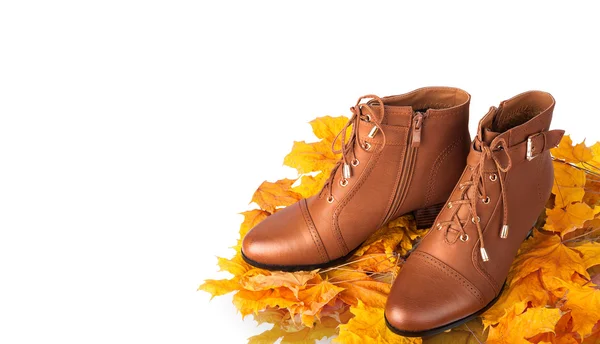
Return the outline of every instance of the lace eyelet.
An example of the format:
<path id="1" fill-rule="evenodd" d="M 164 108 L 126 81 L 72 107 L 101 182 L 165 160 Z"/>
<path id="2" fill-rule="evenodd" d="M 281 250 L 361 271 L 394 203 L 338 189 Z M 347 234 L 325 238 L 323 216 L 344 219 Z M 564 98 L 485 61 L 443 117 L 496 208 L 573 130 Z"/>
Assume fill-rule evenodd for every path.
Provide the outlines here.
<path id="1" fill-rule="evenodd" d="M 462 242 L 465 242 L 469 240 L 469 238 L 468 234 L 464 233 L 463 234 L 462 233 L 460 237 L 459 237 Z"/>
<path id="2" fill-rule="evenodd" d="M 335 199 L 334 198 L 333 196 L 328 196 L 327 201 L 329 203 L 333 203 Z"/>
<path id="3" fill-rule="evenodd" d="M 344 187 L 348 185 L 348 179 L 341 179 L 339 183 L 342 187 Z"/>
<path id="4" fill-rule="evenodd" d="M 489 179 L 493 182 L 495 182 L 497 180 L 498 176 L 494 173 L 495 174 L 491 174 L 489 177 Z"/>
<path id="5" fill-rule="evenodd" d="M 365 121 L 367 122 L 371 122 L 371 117 L 368 113 L 366 116 L 365 114 Z"/>
<path id="6" fill-rule="evenodd" d="M 452 202 L 448 202 L 447 207 L 450 209 L 453 207 Z"/>
<path id="7" fill-rule="evenodd" d="M 370 143 L 365 141 L 363 145 L 364 149 L 367 151 L 369 151 L 371 148 L 372 147 Z"/>
<path id="8" fill-rule="evenodd" d="M 441 230 L 442 228 L 442 227 L 441 223 L 437 223 L 436 228 L 437 230 Z"/>
<path id="9" fill-rule="evenodd" d="M 480 217 L 478 216 L 477 215 L 476 220 L 473 216 L 471 219 L 472 223 L 479 223 L 480 221 Z"/>
<path id="10" fill-rule="evenodd" d="M 355 158 L 355 160 L 354 158 L 351 162 L 351 165 L 354 167 L 358 166 L 360 162 L 359 160 Z"/>
<path id="11" fill-rule="evenodd" d="M 488 197 L 485 198 L 481 200 L 483 202 L 481 203 L 488 204 L 490 203 L 490 198 Z"/>

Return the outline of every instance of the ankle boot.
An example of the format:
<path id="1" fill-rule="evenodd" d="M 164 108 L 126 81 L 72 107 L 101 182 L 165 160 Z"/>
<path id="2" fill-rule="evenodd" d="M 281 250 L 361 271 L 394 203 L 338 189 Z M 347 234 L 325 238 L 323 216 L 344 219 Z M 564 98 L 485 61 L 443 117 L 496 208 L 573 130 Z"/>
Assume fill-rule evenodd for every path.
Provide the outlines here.
<path id="1" fill-rule="evenodd" d="M 338 135 L 342 156 L 319 194 L 300 201 L 271 215 L 247 233 L 242 245 L 242 256 L 250 264 L 264 269 L 290 271 L 308 270 L 330 266 L 344 260 L 377 229 L 399 216 L 414 212 L 418 227 L 430 227 L 464 168 L 469 149 L 468 114 L 470 95 L 463 90 L 443 87 L 421 88 L 406 94 L 381 98 L 374 96 L 361 97 L 351 109 L 352 115 L 346 126 Z M 352 128 L 350 137 L 345 137 L 348 126 Z"/>
<path id="2" fill-rule="evenodd" d="M 386 306 L 385 315 L 388 326 L 392 331 L 404 336 L 427 336 L 442 332 L 472 319 L 490 307 L 500 294 L 510 267 L 520 246 L 532 228 L 550 195 L 553 182 L 553 169 L 549 149 L 557 146 L 564 132 L 560 130 L 549 131 L 555 101 L 550 94 L 538 91 L 530 91 L 503 102 L 498 108 L 492 107 L 488 114 L 480 121 L 477 135 L 471 146 L 466 168 L 431 230 L 410 255 L 394 283 Z"/>

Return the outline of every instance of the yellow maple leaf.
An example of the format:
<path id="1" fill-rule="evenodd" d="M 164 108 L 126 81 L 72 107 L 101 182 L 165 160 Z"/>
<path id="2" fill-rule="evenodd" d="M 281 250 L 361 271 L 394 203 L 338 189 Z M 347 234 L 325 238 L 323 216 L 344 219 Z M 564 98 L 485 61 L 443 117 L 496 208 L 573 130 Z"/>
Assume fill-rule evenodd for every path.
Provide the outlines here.
<path id="1" fill-rule="evenodd" d="M 558 232 L 563 236 L 581 227 L 588 220 L 593 219 L 596 214 L 600 212 L 600 207 L 591 208 L 590 206 L 581 202 L 569 204 L 564 208 L 556 207 L 552 209 L 546 209 L 547 221 L 544 229 L 551 231 Z"/>
<path id="2" fill-rule="evenodd" d="M 554 168 L 554 183 L 552 188 L 552 192 L 555 196 L 555 207 L 561 208 L 574 202 L 581 202 L 585 193 L 584 187 L 586 184 L 586 177 L 584 171 L 564 163 L 556 161 L 553 162 Z"/>
<path id="3" fill-rule="evenodd" d="M 512 311 L 516 314 L 521 314 L 530 303 L 532 307 L 541 307 L 547 304 L 550 296 L 547 290 L 545 290 L 541 280 L 540 271 L 536 271 L 528 275 L 504 290 L 497 302 L 487 311 L 482 315 L 483 321 L 486 328 L 491 325 L 496 325 L 500 320 L 504 316 Z"/>
<path id="4" fill-rule="evenodd" d="M 527 344 L 531 343 L 527 339 L 532 337 L 541 333 L 549 332 L 553 333 L 556 325 L 562 315 L 560 309 L 552 308 L 536 307 L 538 308 L 529 308 L 521 314 L 516 314 L 514 309 L 500 319 L 498 325 L 490 327 L 488 336 L 487 343 L 492 344 Z"/>
<path id="5" fill-rule="evenodd" d="M 211 301 L 215 296 L 219 296 L 227 294 L 240 289 L 240 283 L 234 279 L 228 280 L 227 279 L 219 280 L 207 279 L 204 283 L 199 286 L 198 290 L 202 290 L 211 294 Z"/>
<path id="6" fill-rule="evenodd" d="M 313 327 L 317 318 L 318 320 L 323 307 L 334 300 L 340 292 L 342 292 L 344 289 L 327 281 L 321 281 L 321 282 L 311 287 L 299 291 L 298 298 L 302 302 L 295 307 L 289 307 L 292 315 L 299 313 L 301 314 L 301 319 L 303 324 L 308 327 Z"/>
<path id="7" fill-rule="evenodd" d="M 513 267 L 509 273 L 507 280 L 508 285 L 512 286 L 532 273 L 540 270 L 542 280 L 545 286 L 549 287 L 556 286 L 555 277 L 565 280 L 570 280 L 572 275 L 576 272 L 588 278 L 590 278 L 583 264 L 583 260 L 578 252 L 570 248 L 563 244 L 557 235 L 544 235 L 535 229 L 533 238 L 526 240 L 529 242 L 535 243 L 535 245 L 525 245 L 526 250 L 520 253 L 513 263 Z"/>
<path id="8" fill-rule="evenodd" d="M 298 193 L 304 198 L 307 198 L 316 194 L 321 190 L 326 180 L 329 176 L 329 172 L 320 172 L 315 175 L 303 175 L 301 178 L 301 183 L 298 185 L 293 187 L 293 190 Z"/>
<path id="9" fill-rule="evenodd" d="M 313 328 L 304 328 L 298 331 L 291 332 L 281 328 L 277 324 L 271 329 L 248 339 L 248 344 L 272 344 L 281 339 L 281 344 L 314 344 L 316 340 L 333 336 L 337 332 L 338 321 L 329 317 L 323 317 Z"/>
<path id="10" fill-rule="evenodd" d="M 563 305 L 563 310 L 570 310 L 573 321 L 573 330 L 580 334 L 584 338 L 592 333 L 593 326 L 600 320 L 600 291 L 594 284 L 583 286 L 578 284 L 557 279 L 558 284 L 565 288 L 565 296 L 566 300 Z"/>
<path id="11" fill-rule="evenodd" d="M 373 307 L 369 307 L 360 301 L 357 305 L 350 308 L 350 310 L 354 316 L 347 324 L 343 324 L 339 326 L 339 333 L 338 337 L 334 339 L 334 342 L 348 344 L 418 344 L 422 343 L 421 338 L 408 338 L 397 335 L 390 331 L 385 324 L 383 308 Z"/>
<path id="12" fill-rule="evenodd" d="M 302 198 L 298 193 L 292 191 L 291 187 L 295 180 L 289 179 L 283 179 L 275 182 L 274 183 L 265 181 L 261 184 L 254 194 L 251 201 L 256 203 L 261 209 L 273 214 L 278 207 L 284 207 L 293 204 Z"/>
<path id="13" fill-rule="evenodd" d="M 313 130 L 313 132 L 317 138 L 325 140 L 329 142 L 333 142 L 333 140 L 347 123 L 349 118 L 342 116 L 335 117 L 329 116 L 322 116 L 324 117 L 319 117 L 309 122 Z M 347 130 L 347 137 L 350 133 L 350 129 Z"/>
<path id="14" fill-rule="evenodd" d="M 277 307 L 282 308 L 289 308 L 297 306 L 301 303 L 295 296 L 292 291 L 286 288 L 276 288 L 262 291 L 251 291 L 243 289 L 233 295 L 233 303 L 243 316 L 244 317 L 250 314 L 256 314 L 264 309 Z"/>
<path id="15" fill-rule="evenodd" d="M 327 273 L 330 281 L 345 289 L 339 294 L 339 298 L 347 304 L 356 306 L 361 300 L 366 306 L 384 308 L 392 284 L 374 280 L 364 272 L 343 270 L 333 270 Z"/>
<path id="16" fill-rule="evenodd" d="M 330 143 L 323 141 L 312 143 L 307 143 L 304 141 L 295 141 L 293 145 L 292 150 L 284 159 L 284 165 L 294 168 L 301 174 L 321 171 L 328 175 L 335 164 L 340 159 L 340 155 L 336 154 L 331 151 Z"/>
<path id="17" fill-rule="evenodd" d="M 283 272 L 275 271 L 269 271 L 258 269 L 253 269 L 244 274 L 240 279 L 241 286 L 247 290 L 254 291 L 267 290 L 273 288 L 285 287 L 291 290 L 297 298 L 300 288 L 306 286 L 307 282 L 314 278 L 317 273 L 316 271 Z"/>
<path id="18" fill-rule="evenodd" d="M 578 164 L 591 160 L 593 156 L 591 149 L 585 145 L 585 140 L 582 142 L 573 146 L 573 142 L 569 135 L 564 135 L 559 144 L 558 147 L 551 149 L 551 152 L 554 157 L 561 159 L 571 163 Z"/>
<path id="19" fill-rule="evenodd" d="M 573 249 L 579 251 L 582 255 L 583 263 L 585 268 L 588 269 L 592 267 L 600 264 L 600 243 L 594 242 L 587 242 L 574 246 L 569 246 Z"/>

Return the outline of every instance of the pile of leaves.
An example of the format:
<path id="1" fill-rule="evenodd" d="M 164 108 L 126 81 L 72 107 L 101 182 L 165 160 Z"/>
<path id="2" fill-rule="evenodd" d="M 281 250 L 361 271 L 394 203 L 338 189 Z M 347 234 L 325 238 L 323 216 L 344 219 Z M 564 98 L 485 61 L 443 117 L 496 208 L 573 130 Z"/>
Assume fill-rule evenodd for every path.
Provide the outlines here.
<path id="1" fill-rule="evenodd" d="M 551 151 L 554 157 L 555 183 L 546 210 L 541 214 L 533 234 L 522 246 L 509 274 L 504 291 L 497 303 L 480 318 L 447 332 L 426 339 L 399 337 L 386 328 L 383 315 L 386 299 L 392 283 L 413 246 L 426 231 L 416 229 L 414 219 L 409 215 L 396 219 L 374 233 L 346 262 L 331 268 L 299 272 L 278 272 L 259 269 L 247 264 L 241 257 L 241 240 L 252 227 L 280 209 L 319 192 L 331 170 L 340 157 L 331 151 L 331 143 L 348 118 L 325 116 L 310 122 L 318 141 L 309 143 L 302 141 L 294 143 L 291 153 L 284 158 L 284 164 L 298 170 L 298 179 L 286 179 L 262 183 L 251 198 L 257 208 L 243 212 L 244 220 L 240 228 L 240 235 L 232 258 L 217 258 L 220 269 L 233 275 L 230 279 L 207 280 L 198 288 L 216 296 L 233 293 L 233 303 L 243 317 L 250 315 L 259 323 L 273 323 L 273 328 L 248 339 L 250 344 L 283 343 L 312 343 L 325 337 L 334 337 L 334 343 L 600 343 L 600 217 L 600 142 L 588 148 L 584 142 L 574 145 L 569 136 L 565 136 L 558 147 Z"/>

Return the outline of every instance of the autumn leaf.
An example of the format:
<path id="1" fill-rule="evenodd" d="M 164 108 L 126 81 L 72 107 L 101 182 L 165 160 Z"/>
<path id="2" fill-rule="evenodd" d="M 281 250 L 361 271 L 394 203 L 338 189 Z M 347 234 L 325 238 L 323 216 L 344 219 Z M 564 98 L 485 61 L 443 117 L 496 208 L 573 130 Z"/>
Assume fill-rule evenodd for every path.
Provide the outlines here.
<path id="1" fill-rule="evenodd" d="M 325 182 L 328 177 L 329 173 L 320 172 L 314 176 L 312 175 L 303 175 L 301 178 L 301 183 L 293 188 L 293 191 L 299 193 L 303 198 L 307 198 L 312 196 L 318 193 L 322 188 Z"/>
<path id="2" fill-rule="evenodd" d="M 574 246 L 571 246 L 571 248 L 581 253 L 582 254 L 583 264 L 586 270 L 592 267 L 600 264 L 600 243 L 594 242 L 588 242 Z"/>
<path id="3" fill-rule="evenodd" d="M 584 171 L 563 163 L 554 161 L 553 163 L 554 167 L 554 182 L 552 192 L 555 196 L 555 207 L 562 208 L 574 202 L 581 202 L 585 194 L 584 186 L 586 185 L 586 177 Z"/>
<path id="4" fill-rule="evenodd" d="M 568 205 L 564 208 L 560 208 L 546 209 L 547 221 L 544 228 L 550 231 L 559 232 L 562 236 L 579 228 L 585 223 L 585 221 L 593 219 L 596 214 L 600 212 L 600 206 L 593 209 L 588 205 L 584 203 L 573 203 Z"/>
<path id="5" fill-rule="evenodd" d="M 482 316 L 484 324 L 486 328 L 491 325 L 496 325 L 503 316 L 512 311 L 516 314 L 521 314 L 529 304 L 534 307 L 545 307 L 549 300 L 549 292 L 544 288 L 539 270 L 526 276 L 505 290 L 501 295 L 497 302 L 487 311 Z"/>
<path id="6" fill-rule="evenodd" d="M 304 271 L 294 272 L 285 272 L 269 271 L 254 269 L 243 275 L 240 279 L 241 286 L 247 290 L 256 291 L 266 290 L 274 288 L 284 287 L 290 289 L 297 298 L 301 287 L 305 286 L 307 282 L 314 278 L 317 273 L 316 270 L 309 272 Z"/>
<path id="7" fill-rule="evenodd" d="M 390 331 L 385 324 L 383 308 L 374 307 L 370 307 L 359 301 L 358 305 L 349 309 L 355 316 L 346 324 L 339 326 L 339 336 L 333 340 L 337 343 L 354 344 L 418 344 L 422 343 L 421 338 L 408 338 L 397 335 Z"/>
<path id="8" fill-rule="evenodd" d="M 328 175 L 335 164 L 340 159 L 340 155 L 333 153 L 330 146 L 325 142 L 307 143 L 304 141 L 296 141 L 293 145 L 292 150 L 284 159 L 284 165 L 294 168 L 301 174 L 303 174 L 320 171 Z"/>
<path id="9" fill-rule="evenodd" d="M 316 340 L 318 340 L 335 335 L 337 331 L 336 327 L 339 323 L 334 319 L 329 317 L 325 317 L 312 328 L 305 328 L 301 330 L 293 332 L 289 332 L 275 325 L 272 329 L 266 331 L 258 335 L 249 338 L 248 344 L 272 344 L 281 339 L 281 344 L 314 344 Z"/>
<path id="10" fill-rule="evenodd" d="M 547 286 L 551 286 L 556 284 L 554 276 L 564 280 L 570 280 L 572 275 L 576 272 L 589 278 L 589 276 L 583 264 L 583 260 L 578 252 L 564 245 L 558 236 L 554 235 L 545 235 L 536 230 L 534 233 L 534 237 L 527 240 L 538 243 L 525 252 L 519 254 L 513 263 L 514 268 L 510 271 L 507 280 L 509 286 L 512 286 L 532 273 L 540 270 L 543 283 Z"/>
<path id="11" fill-rule="evenodd" d="M 600 290 L 593 285 L 580 286 L 579 284 L 564 281 L 557 279 L 557 282 L 566 289 L 565 295 L 566 301 L 563 306 L 563 310 L 570 310 L 573 321 L 573 330 L 580 334 L 584 338 L 592 333 L 592 329 L 596 323 L 600 320 Z"/>
<path id="12" fill-rule="evenodd" d="M 291 190 L 291 187 L 295 180 L 289 179 L 284 179 L 273 182 L 275 183 L 265 181 L 261 184 L 252 197 L 252 202 L 254 202 L 262 209 L 272 214 L 279 207 L 284 207 L 295 203 L 302 198 L 299 194 Z"/>
<path id="13" fill-rule="evenodd" d="M 585 145 L 585 141 L 580 143 L 573 146 L 572 141 L 569 135 L 564 135 L 559 143 L 558 147 L 551 149 L 551 152 L 554 157 L 564 160 L 571 163 L 578 164 L 582 162 L 586 162 L 592 159 L 593 155 L 591 149 Z"/>
<path id="14" fill-rule="evenodd" d="M 514 309 L 501 318 L 497 326 L 493 326 L 489 328 L 489 334 L 487 339 L 487 343 L 492 344 L 527 344 L 531 343 L 527 339 L 532 337 L 541 333 L 549 332 L 553 333 L 556 325 L 562 315 L 560 309 L 554 308 L 549 308 L 539 307 L 537 308 L 530 308 L 521 314 L 517 314 Z"/>
<path id="15" fill-rule="evenodd" d="M 392 284 L 373 280 L 366 273 L 357 271 L 333 270 L 327 273 L 331 282 L 345 289 L 339 295 L 341 300 L 350 305 L 356 306 L 361 300 L 366 306 L 384 308 Z"/>
<path id="16" fill-rule="evenodd" d="M 202 290 L 211 294 L 211 299 L 217 296 L 224 295 L 240 289 L 240 283 L 232 279 L 233 280 L 219 280 L 207 279 L 203 284 L 199 286 L 198 290 Z"/>
<path id="17" fill-rule="evenodd" d="M 243 289 L 233 295 L 233 303 L 243 316 L 244 317 L 250 314 L 256 314 L 260 311 L 269 308 L 277 307 L 282 308 L 288 308 L 298 306 L 300 302 L 295 296 L 292 291 L 286 288 L 278 288 L 261 291 L 251 291 Z"/>

